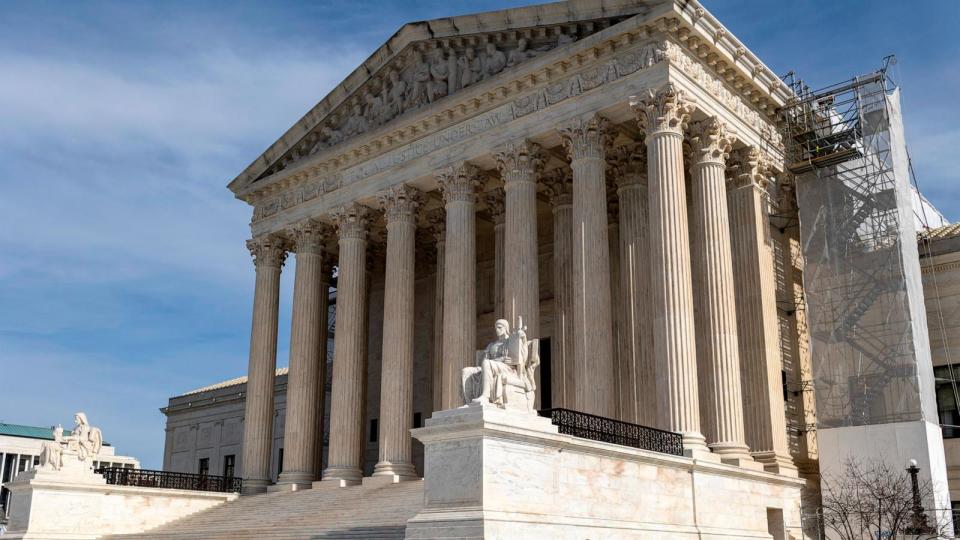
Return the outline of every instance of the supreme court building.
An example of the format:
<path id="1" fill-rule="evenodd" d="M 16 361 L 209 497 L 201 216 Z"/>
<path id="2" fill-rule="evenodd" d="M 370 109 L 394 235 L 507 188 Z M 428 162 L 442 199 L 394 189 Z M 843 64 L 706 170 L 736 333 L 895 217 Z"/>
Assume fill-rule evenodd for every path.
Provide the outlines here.
<path id="1" fill-rule="evenodd" d="M 763 497 L 780 501 L 765 510 L 773 539 L 799 534 L 801 505 L 814 508 L 819 497 L 813 355 L 807 317 L 796 175 L 789 170 L 782 114 L 798 95 L 694 0 L 571 0 L 564 2 L 406 24 L 231 182 L 228 188 L 252 208 L 250 249 L 256 274 L 248 373 L 229 444 L 246 493 L 356 486 L 378 477 L 398 484 L 425 476 L 423 448 L 410 437 L 414 427 L 428 445 L 452 410 L 462 406 L 461 369 L 476 365 L 476 352 L 492 341 L 497 319 L 525 326 L 527 335 L 541 340 L 537 408 L 569 410 L 679 434 L 689 466 L 764 486 Z M 276 379 L 280 275 L 295 271 L 289 369 Z M 201 390 L 230 400 L 236 385 Z M 168 455 L 175 455 L 177 435 L 168 428 Z M 171 399 L 171 408 L 188 406 L 190 395 Z"/>
<path id="2" fill-rule="evenodd" d="M 549 382 L 541 381 L 541 399 L 548 388 L 550 405 L 683 433 L 685 448 L 713 452 L 732 462 L 756 459 L 769 471 L 795 475 L 785 423 L 782 370 L 784 348 L 803 363 L 802 325 L 777 309 L 777 269 L 789 275 L 778 286 L 793 291 L 800 282 L 791 230 L 774 236 L 767 221 L 773 204 L 781 215 L 795 210 L 791 189 L 780 182 L 783 143 L 774 116 L 791 90 L 703 9 L 688 2 L 576 1 L 408 24 L 240 174 L 228 187 L 253 208 L 251 249 L 256 277 L 241 469 L 248 489 L 266 489 L 269 476 L 280 274 L 288 258 L 296 257 L 290 363 L 287 385 L 282 484 L 307 484 L 320 477 L 360 482 L 367 401 L 379 398 L 379 457 L 375 473 L 413 475 L 410 437 L 415 403 L 430 403 L 426 413 L 460 406 L 460 372 L 491 337 L 494 319 L 523 320 L 528 334 L 549 341 Z M 336 331 L 331 389 L 328 463 L 322 472 L 312 460 L 318 440 L 327 290 L 337 268 Z M 420 371 L 426 384 L 411 384 Z"/>

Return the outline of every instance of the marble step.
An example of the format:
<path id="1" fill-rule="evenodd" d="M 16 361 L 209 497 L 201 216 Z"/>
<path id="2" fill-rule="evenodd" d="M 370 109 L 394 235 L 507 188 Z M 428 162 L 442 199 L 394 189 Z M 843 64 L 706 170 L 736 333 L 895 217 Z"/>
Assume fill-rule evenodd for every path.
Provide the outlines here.
<path id="1" fill-rule="evenodd" d="M 106 537 L 115 540 L 237 540 L 257 539 L 280 540 L 348 540 L 357 539 L 382 540 L 403 540 L 406 522 L 423 507 L 423 482 L 406 482 L 400 484 L 359 486 L 340 489 L 323 489 L 294 492 L 281 492 L 242 497 L 238 500 L 170 522 L 145 533 Z"/>

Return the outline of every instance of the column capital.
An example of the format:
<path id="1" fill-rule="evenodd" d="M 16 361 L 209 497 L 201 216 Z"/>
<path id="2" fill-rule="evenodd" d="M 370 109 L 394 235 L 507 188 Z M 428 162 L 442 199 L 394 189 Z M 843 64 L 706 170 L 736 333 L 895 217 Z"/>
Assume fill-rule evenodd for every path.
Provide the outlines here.
<path id="1" fill-rule="evenodd" d="M 714 116 L 701 121 L 691 123 L 689 127 L 689 142 L 692 153 L 692 164 L 695 166 L 703 164 L 714 164 L 724 166 L 736 138 L 736 133 L 727 127 L 727 125 Z"/>
<path id="2" fill-rule="evenodd" d="M 545 173 L 543 177 L 547 193 L 550 198 L 550 203 L 554 208 L 572 205 L 572 191 L 571 170 L 565 167 L 561 167 Z"/>
<path id="3" fill-rule="evenodd" d="M 536 176 L 541 170 L 544 162 L 540 145 L 525 139 L 516 142 L 510 143 L 499 148 L 495 155 L 499 171 L 506 185 L 519 181 L 531 181 L 536 182 Z"/>
<path id="4" fill-rule="evenodd" d="M 445 210 L 442 206 L 427 213 L 426 218 L 427 223 L 426 227 L 434 237 L 437 242 L 442 242 L 445 240 L 446 222 Z"/>
<path id="5" fill-rule="evenodd" d="M 676 88 L 674 84 L 669 83 L 657 89 L 650 89 L 643 95 L 630 97 L 630 106 L 635 112 L 638 123 L 648 136 L 660 133 L 668 133 L 682 136 L 684 128 L 695 107 L 695 101 L 682 90 Z"/>
<path id="6" fill-rule="evenodd" d="M 645 146 L 639 142 L 634 142 L 614 147 L 607 155 L 608 173 L 615 183 L 618 192 L 626 187 L 645 185 L 647 181 L 647 159 Z"/>
<path id="7" fill-rule="evenodd" d="M 337 208 L 332 212 L 332 216 L 337 228 L 339 239 L 357 239 L 366 240 L 369 230 L 369 216 L 370 212 L 367 207 L 355 203 L 351 203 Z"/>
<path id="8" fill-rule="evenodd" d="M 609 120 L 596 114 L 591 115 L 573 120 L 558 130 L 571 160 L 586 158 L 593 158 L 604 159 L 606 148 L 612 144 L 614 136 L 612 125 Z"/>
<path id="9" fill-rule="evenodd" d="M 436 172 L 435 176 L 440 184 L 445 203 L 456 202 L 475 202 L 475 189 L 479 183 L 480 171 L 478 167 L 466 162 L 445 168 Z"/>
<path id="10" fill-rule="evenodd" d="M 384 210 L 387 224 L 399 222 L 415 224 L 418 211 L 423 202 L 423 193 L 418 189 L 405 185 L 398 185 L 387 189 L 378 195 L 378 201 Z"/>
<path id="11" fill-rule="evenodd" d="M 254 263 L 257 268 L 262 266 L 279 268 L 283 266 L 287 256 L 287 242 L 279 236 L 271 234 L 260 236 L 246 241 L 246 245 L 251 254 L 254 259 Z"/>
<path id="12" fill-rule="evenodd" d="M 756 145 L 744 148 L 731 152 L 727 174 L 727 189 L 734 189 L 751 185 L 764 191 L 768 188 L 772 174 L 769 159 Z"/>
<path id="13" fill-rule="evenodd" d="M 297 253 L 309 253 L 320 254 L 323 250 L 326 243 L 332 233 L 330 225 L 311 219 L 296 224 L 289 229 L 289 236 L 293 244 L 293 250 Z"/>
<path id="14" fill-rule="evenodd" d="M 505 221 L 505 204 L 504 191 L 498 188 L 483 194 L 483 200 L 490 212 L 493 221 L 495 225 L 503 225 Z"/>

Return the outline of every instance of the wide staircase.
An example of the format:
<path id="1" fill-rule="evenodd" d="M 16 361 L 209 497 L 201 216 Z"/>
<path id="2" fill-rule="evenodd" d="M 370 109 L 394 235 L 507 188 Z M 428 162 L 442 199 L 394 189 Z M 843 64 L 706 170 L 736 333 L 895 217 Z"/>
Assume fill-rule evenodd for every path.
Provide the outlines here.
<path id="1" fill-rule="evenodd" d="M 341 488 L 314 489 L 294 492 L 279 492 L 244 497 L 166 524 L 145 533 L 104 537 L 109 539 L 150 540 L 232 540 L 255 539 L 342 540 L 350 539 L 391 540 L 403 540 L 406 521 L 418 513 L 423 506 L 423 481 L 412 481 L 389 485 L 372 485 Z"/>

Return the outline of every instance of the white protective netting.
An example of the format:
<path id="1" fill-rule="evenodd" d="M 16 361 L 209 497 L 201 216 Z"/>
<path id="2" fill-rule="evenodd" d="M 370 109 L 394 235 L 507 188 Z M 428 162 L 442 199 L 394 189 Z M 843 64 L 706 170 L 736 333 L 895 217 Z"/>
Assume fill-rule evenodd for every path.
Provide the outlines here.
<path id="1" fill-rule="evenodd" d="M 804 261 L 804 284 L 813 358 L 813 379 L 819 428 L 926 420 L 937 423 L 934 388 L 909 179 L 908 161 L 900 112 L 899 89 L 890 88 L 885 77 L 875 75 L 811 97 L 798 107 L 793 117 L 795 149 L 791 169 L 797 172 L 797 194 Z"/>

